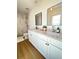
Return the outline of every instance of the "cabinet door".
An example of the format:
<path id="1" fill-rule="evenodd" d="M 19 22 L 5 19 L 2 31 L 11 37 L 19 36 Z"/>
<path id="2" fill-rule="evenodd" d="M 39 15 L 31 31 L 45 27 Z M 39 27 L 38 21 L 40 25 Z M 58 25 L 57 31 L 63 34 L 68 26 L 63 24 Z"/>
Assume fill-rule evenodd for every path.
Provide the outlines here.
<path id="1" fill-rule="evenodd" d="M 37 37 L 31 32 L 29 32 L 29 40 L 33 45 L 34 46 L 36 47 L 36 39 Z"/>
<path id="2" fill-rule="evenodd" d="M 31 41 L 32 37 L 32 36 L 31 32 L 28 33 L 29 41 Z"/>
<path id="3" fill-rule="evenodd" d="M 47 59 L 48 55 L 48 47 L 47 42 L 42 40 L 43 39 L 39 39 L 38 41 L 37 39 L 38 44 L 38 48 L 40 53 Z"/>
<path id="4" fill-rule="evenodd" d="M 29 32 L 29 41 L 34 45 L 35 45 L 34 42 L 35 44 L 34 40 L 34 36 L 32 32 Z"/>
<path id="5" fill-rule="evenodd" d="M 33 34 L 32 35 L 32 40 L 33 44 L 37 50 L 38 48 L 39 44 L 38 46 L 38 42 L 39 38 L 38 40 L 39 37 L 37 35 Z"/>
<path id="6" fill-rule="evenodd" d="M 29 40 L 38 51 L 40 49 L 38 48 L 39 46 L 38 42 L 39 44 L 39 37 L 33 33 L 31 32 L 29 32 Z"/>
<path id="7" fill-rule="evenodd" d="M 50 44 L 49 46 L 48 53 L 48 59 L 62 59 L 62 51 L 55 46 Z"/>

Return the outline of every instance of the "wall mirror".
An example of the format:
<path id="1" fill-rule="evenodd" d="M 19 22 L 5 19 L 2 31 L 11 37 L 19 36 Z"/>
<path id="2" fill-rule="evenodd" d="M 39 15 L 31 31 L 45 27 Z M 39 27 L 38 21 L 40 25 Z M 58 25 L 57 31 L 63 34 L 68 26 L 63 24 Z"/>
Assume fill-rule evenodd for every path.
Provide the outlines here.
<path id="1" fill-rule="evenodd" d="M 50 26 L 58 26 L 62 25 L 62 3 L 58 3 L 58 4 L 49 8 L 48 7 L 47 14 L 47 25 Z"/>
<path id="2" fill-rule="evenodd" d="M 42 25 L 42 12 L 41 12 L 35 15 L 35 25 L 40 26 Z"/>
<path id="3" fill-rule="evenodd" d="M 60 14 L 58 15 L 52 16 L 52 26 L 59 26 L 60 25 L 61 15 Z"/>

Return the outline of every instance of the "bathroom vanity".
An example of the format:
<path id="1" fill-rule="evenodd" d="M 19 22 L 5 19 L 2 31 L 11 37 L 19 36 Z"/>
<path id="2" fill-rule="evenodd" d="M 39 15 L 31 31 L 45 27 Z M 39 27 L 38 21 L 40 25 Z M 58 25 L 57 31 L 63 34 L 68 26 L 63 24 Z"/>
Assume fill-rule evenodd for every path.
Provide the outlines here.
<path id="1" fill-rule="evenodd" d="M 56 33 L 48 31 L 43 31 L 37 30 L 33 29 L 35 30 L 30 30 L 28 31 L 29 39 L 29 40 L 38 51 L 47 59 L 62 59 L 62 41 L 61 34 Z"/>

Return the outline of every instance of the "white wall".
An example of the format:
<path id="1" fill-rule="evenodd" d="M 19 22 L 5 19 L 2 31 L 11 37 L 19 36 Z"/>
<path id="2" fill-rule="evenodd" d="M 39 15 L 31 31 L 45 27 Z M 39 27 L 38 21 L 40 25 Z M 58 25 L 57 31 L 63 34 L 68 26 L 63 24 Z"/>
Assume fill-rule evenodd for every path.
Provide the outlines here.
<path id="1" fill-rule="evenodd" d="M 17 14 L 17 35 L 20 36 L 18 35 L 23 35 L 23 33 L 27 32 L 27 21 L 26 17 L 25 19 L 26 15 L 18 13 Z"/>
<path id="2" fill-rule="evenodd" d="M 36 5 L 36 7 L 31 10 L 30 9 L 29 20 L 29 28 L 35 28 L 35 14 L 37 14 L 41 12 L 42 12 L 42 25 L 47 25 L 47 9 L 52 6 L 62 1 L 60 0 L 42 0 L 42 2 Z"/>

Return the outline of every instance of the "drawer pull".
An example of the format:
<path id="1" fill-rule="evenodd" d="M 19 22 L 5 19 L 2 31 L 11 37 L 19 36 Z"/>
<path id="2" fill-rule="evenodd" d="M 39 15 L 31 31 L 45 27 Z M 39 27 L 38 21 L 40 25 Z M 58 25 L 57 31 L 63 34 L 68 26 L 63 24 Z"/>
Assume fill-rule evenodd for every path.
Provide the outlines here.
<path id="1" fill-rule="evenodd" d="M 47 44 L 46 42 L 45 45 L 49 46 L 48 42 Z"/>

